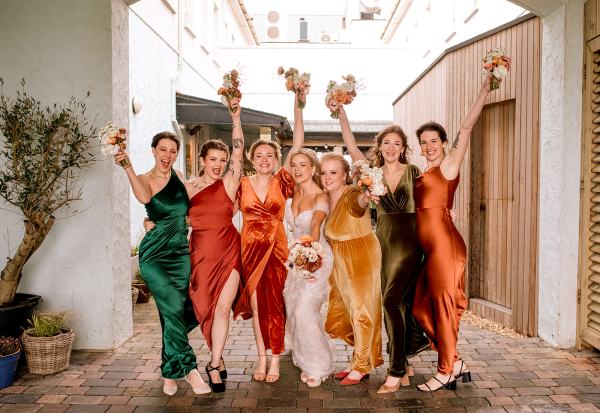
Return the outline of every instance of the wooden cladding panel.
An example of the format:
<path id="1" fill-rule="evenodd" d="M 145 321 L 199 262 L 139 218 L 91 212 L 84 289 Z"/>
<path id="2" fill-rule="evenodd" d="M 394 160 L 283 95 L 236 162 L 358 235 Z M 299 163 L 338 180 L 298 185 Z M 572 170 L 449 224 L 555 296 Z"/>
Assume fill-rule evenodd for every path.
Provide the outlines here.
<path id="1" fill-rule="evenodd" d="M 486 312 L 499 321 L 506 322 L 510 319 L 513 328 L 530 335 L 537 334 L 537 260 L 539 125 L 540 42 L 540 18 L 534 17 L 448 53 L 400 98 L 394 106 L 394 121 L 402 126 L 409 137 L 409 144 L 413 151 L 412 161 L 422 169 L 427 165 L 421 154 L 415 131 L 423 123 L 433 119 L 446 127 L 451 145 L 470 106 L 477 94 L 482 82 L 481 60 L 486 51 L 500 46 L 505 47 L 512 60 L 513 66 L 499 89 L 491 93 L 485 105 L 514 100 L 514 115 L 502 114 L 509 117 L 500 123 L 512 122 L 514 136 L 500 152 L 514 153 L 514 158 L 499 152 L 485 167 L 495 172 L 490 181 L 494 193 L 513 194 L 512 206 L 506 216 L 500 216 L 496 225 L 496 231 L 506 236 L 506 246 L 502 254 L 494 258 L 501 271 L 510 273 L 510 289 L 500 280 L 492 288 L 498 292 L 497 300 L 505 303 L 512 313 L 511 317 L 491 306 Z M 478 246 L 470 246 L 471 221 L 473 204 L 471 198 L 471 161 L 473 148 L 469 148 L 461 169 L 461 183 L 456 193 L 454 206 L 457 212 L 457 227 L 465 239 L 469 253 Z M 475 291 L 468 285 L 471 279 L 467 276 L 467 291 Z M 474 309 L 486 307 L 478 301 Z"/>

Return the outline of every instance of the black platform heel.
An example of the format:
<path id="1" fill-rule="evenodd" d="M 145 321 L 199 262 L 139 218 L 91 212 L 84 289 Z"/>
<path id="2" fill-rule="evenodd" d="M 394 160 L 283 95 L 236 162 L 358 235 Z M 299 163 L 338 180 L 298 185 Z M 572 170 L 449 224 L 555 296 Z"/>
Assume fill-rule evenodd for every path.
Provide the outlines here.
<path id="1" fill-rule="evenodd" d="M 223 370 L 219 370 L 219 373 L 222 381 L 226 381 L 226 380 L 228 376 L 226 368 L 224 361 L 225 360 L 221 357 L 220 361 L 223 363 Z"/>
<path id="2" fill-rule="evenodd" d="M 219 366 L 215 367 L 211 367 L 210 362 L 206 365 L 205 370 L 206 372 L 208 377 L 210 389 L 215 393 L 225 392 L 226 388 L 224 383 L 214 383 L 211 377 L 210 372 L 215 370 L 219 372 Z"/>
<path id="3" fill-rule="evenodd" d="M 460 363 L 460 367 L 459 371 L 455 376 L 456 380 L 457 380 L 462 377 L 462 382 L 464 383 L 468 383 L 472 381 L 470 370 L 466 370 L 464 361 L 461 358 Z"/>

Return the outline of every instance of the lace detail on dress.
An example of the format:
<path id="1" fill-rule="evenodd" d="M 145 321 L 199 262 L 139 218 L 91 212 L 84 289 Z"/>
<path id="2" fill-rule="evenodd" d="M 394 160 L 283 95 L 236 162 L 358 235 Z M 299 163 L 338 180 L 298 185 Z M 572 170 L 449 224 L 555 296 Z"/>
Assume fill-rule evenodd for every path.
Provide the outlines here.
<path id="1" fill-rule="evenodd" d="M 313 274 L 316 280 L 312 282 L 296 277 L 287 277 L 283 293 L 286 307 L 287 318 L 286 327 L 286 348 L 292 349 L 293 362 L 298 367 L 308 376 L 314 378 L 323 378 L 329 376 L 333 371 L 333 358 L 329 338 L 325 331 L 321 311 L 328 295 L 328 280 L 333 267 L 333 256 L 332 251 L 323 234 L 323 226 L 322 224 L 320 242 L 323 247 L 323 266 Z M 303 235 L 310 235 L 310 224 L 315 210 L 322 210 L 327 213 L 329 206 L 325 205 L 326 210 L 322 209 L 323 205 L 316 206 L 310 210 L 302 211 L 295 219 L 291 209 L 291 199 L 287 199 L 286 203 L 285 218 L 288 225 L 288 240 L 296 239 Z"/>

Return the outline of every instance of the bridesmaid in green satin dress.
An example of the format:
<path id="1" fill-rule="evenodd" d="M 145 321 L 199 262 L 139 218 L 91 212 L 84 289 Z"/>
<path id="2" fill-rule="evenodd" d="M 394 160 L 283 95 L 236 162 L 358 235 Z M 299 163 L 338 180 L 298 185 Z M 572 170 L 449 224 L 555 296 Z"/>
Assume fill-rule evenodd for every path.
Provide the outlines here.
<path id="1" fill-rule="evenodd" d="M 186 188 L 179 175 L 172 167 L 176 159 L 180 143 L 173 133 L 162 132 L 152 137 L 152 151 L 156 161 L 154 166 L 147 174 L 136 175 L 130 162 L 125 169 L 135 196 L 145 206 L 148 216 L 156 225 L 153 230 L 147 233 L 139 246 L 139 258 L 141 275 L 155 298 L 162 328 L 162 355 L 161 372 L 164 379 L 163 390 L 166 395 L 174 395 L 177 390 L 176 379 L 185 378 L 191 385 L 195 394 L 202 394 L 210 392 L 209 386 L 204 382 L 197 369 L 196 357 L 189 343 L 187 333 L 198 325 L 188 295 L 191 267 L 187 236 L 188 230 L 186 219 L 189 203 Z M 120 151 L 114 156 L 117 164 L 128 158 L 124 151 Z"/>
<path id="2" fill-rule="evenodd" d="M 408 150 L 407 137 L 398 125 L 390 125 L 378 134 L 367 158 L 359 149 L 353 136 L 345 110 L 341 106 L 339 118 L 344 141 L 353 161 L 363 160 L 383 169 L 387 192 L 376 206 L 377 210 L 377 225 L 376 234 L 380 242 L 382 253 L 381 284 L 384 320 L 388 340 L 387 349 L 389 357 L 388 377 L 377 393 L 388 393 L 397 391 L 400 386 L 408 386 L 412 369 L 406 358 L 428 348 L 429 343 L 423 331 L 414 320 L 410 306 L 413 300 L 415 284 L 422 266 L 423 254 L 417 240 L 416 229 L 415 204 L 413 194 L 414 182 L 421 171 L 415 166 L 408 163 Z"/>

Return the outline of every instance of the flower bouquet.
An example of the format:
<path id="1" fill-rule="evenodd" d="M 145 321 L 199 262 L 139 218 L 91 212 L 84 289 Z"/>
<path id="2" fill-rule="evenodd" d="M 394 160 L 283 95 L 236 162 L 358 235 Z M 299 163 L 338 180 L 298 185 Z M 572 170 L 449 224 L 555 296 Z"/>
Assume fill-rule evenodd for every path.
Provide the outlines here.
<path id="1" fill-rule="evenodd" d="M 357 181 L 357 186 L 364 190 L 368 189 L 372 195 L 381 196 L 385 194 L 385 186 L 383 182 L 383 170 L 378 167 L 370 167 L 367 162 L 360 160 L 353 163 L 352 167 L 353 171 L 352 175 L 354 176 Z"/>
<path id="2" fill-rule="evenodd" d="M 507 56 L 504 48 L 498 48 L 488 51 L 483 59 L 483 74 L 487 76 L 491 76 L 491 90 L 498 89 L 500 83 L 510 69 L 511 62 L 511 58 Z"/>
<path id="3" fill-rule="evenodd" d="M 295 277 L 305 279 L 309 281 L 315 281 L 316 279 L 312 274 L 322 266 L 323 252 L 321 244 L 313 241 L 311 236 L 305 235 L 289 243 L 289 255 L 288 260 L 289 274 Z"/>
<path id="4" fill-rule="evenodd" d="M 127 146 L 125 142 L 127 138 L 127 130 L 124 128 L 119 128 L 115 126 L 109 121 L 107 125 L 100 129 L 99 134 L 99 138 L 101 146 L 101 152 L 106 156 L 112 156 L 119 150 L 125 150 Z M 119 164 L 124 168 L 131 166 L 131 164 L 128 159 L 124 159 Z"/>
<path id="5" fill-rule="evenodd" d="M 286 71 L 281 65 L 277 71 L 278 75 L 283 77 L 285 80 L 285 85 L 287 90 L 293 92 L 298 95 L 298 108 L 304 108 L 305 104 L 305 97 L 310 87 L 310 74 L 306 72 L 300 74 L 296 68 L 291 67 Z"/>
<path id="6" fill-rule="evenodd" d="M 233 69 L 223 75 L 223 85 L 218 91 L 218 95 L 222 96 L 221 100 L 224 106 L 227 106 L 230 111 L 234 113 L 236 112 L 237 108 L 231 106 L 231 100 L 235 98 L 241 99 L 242 95 L 241 91 L 239 89 L 240 84 L 239 73 L 237 70 Z"/>
<path id="7" fill-rule="evenodd" d="M 359 89 L 357 82 L 354 76 L 350 74 L 342 77 L 346 81 L 340 84 L 334 81 L 330 81 L 328 85 L 325 101 L 326 105 L 331 109 L 331 117 L 334 119 L 338 119 L 339 115 L 339 106 L 346 104 L 350 104 L 357 95 L 356 91 Z"/>

